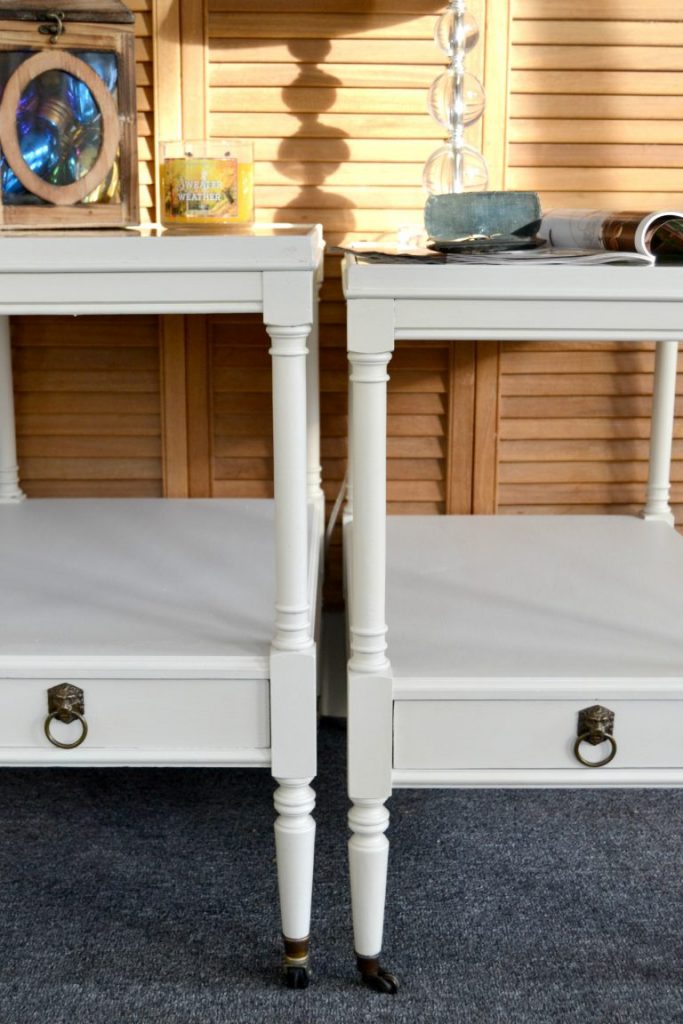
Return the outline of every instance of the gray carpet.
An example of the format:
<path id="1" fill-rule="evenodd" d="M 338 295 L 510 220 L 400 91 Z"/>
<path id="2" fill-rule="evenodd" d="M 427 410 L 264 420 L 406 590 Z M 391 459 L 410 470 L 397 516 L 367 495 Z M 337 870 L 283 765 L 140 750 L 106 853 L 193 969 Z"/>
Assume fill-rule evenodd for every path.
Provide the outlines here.
<path id="1" fill-rule="evenodd" d="M 321 726 L 317 866 L 313 928 L 315 982 L 306 992 L 288 992 L 277 985 L 279 948 L 269 775 L 259 770 L 2 770 L 0 776 L 0 1024 L 329 1024 L 372 1021 L 484 1024 L 559 1024 L 589 1021 L 599 1024 L 678 1024 L 683 1021 L 683 793 L 672 791 L 576 792 L 528 791 L 399 791 L 392 800 L 392 843 L 384 962 L 399 974 L 403 987 L 394 999 L 366 991 L 357 983 L 353 961 L 345 858 L 344 733 L 329 721 Z"/>

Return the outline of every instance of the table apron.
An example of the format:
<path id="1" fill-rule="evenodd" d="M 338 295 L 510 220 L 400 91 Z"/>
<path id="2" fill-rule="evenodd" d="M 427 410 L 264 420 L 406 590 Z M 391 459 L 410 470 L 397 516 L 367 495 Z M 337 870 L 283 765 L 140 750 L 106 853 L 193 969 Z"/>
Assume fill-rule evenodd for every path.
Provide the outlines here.
<path id="1" fill-rule="evenodd" d="M 397 338 L 432 338 L 441 336 L 454 339 L 488 338 L 502 340 L 554 339 L 559 341 L 581 339 L 638 341 L 645 339 L 678 340 L 683 333 L 683 302 L 671 301 L 633 302 L 589 300 L 577 301 L 556 299 L 551 301 L 499 302 L 463 299 L 399 299 L 394 302 L 394 331 Z"/>
<path id="2" fill-rule="evenodd" d="M 260 311 L 263 301 L 263 275 L 258 272 L 223 273 L 219 272 L 183 273 L 145 273 L 128 272 L 114 274 L 100 273 L 4 274 L 0 279 L 0 314 L 48 314 L 165 312 L 204 312 L 209 309 L 232 311 L 237 306 L 249 311 Z"/>

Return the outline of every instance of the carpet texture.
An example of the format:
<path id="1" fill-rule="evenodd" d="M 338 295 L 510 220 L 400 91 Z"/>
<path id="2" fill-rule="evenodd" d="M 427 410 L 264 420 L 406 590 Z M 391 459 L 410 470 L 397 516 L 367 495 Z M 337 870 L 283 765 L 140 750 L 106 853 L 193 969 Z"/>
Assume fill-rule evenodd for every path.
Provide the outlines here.
<path id="1" fill-rule="evenodd" d="M 358 984 L 353 961 L 345 847 L 344 732 L 333 723 L 321 724 L 317 864 L 314 900 L 314 983 L 307 991 L 291 992 L 278 987 L 279 936 L 272 831 L 271 779 L 260 770 L 4 770 L 0 772 L 0 1024 L 326 1024 L 366 1022 L 477 1024 L 683 1024 L 683 792 L 673 791 L 398 791 L 390 802 L 392 839 L 384 960 L 403 983 L 394 999 L 367 991 Z"/>

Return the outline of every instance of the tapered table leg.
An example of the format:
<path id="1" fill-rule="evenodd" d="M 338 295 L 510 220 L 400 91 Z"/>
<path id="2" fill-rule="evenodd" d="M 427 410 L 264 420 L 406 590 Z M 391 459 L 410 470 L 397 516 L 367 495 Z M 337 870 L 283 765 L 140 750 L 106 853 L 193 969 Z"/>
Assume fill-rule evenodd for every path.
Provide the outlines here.
<path id="1" fill-rule="evenodd" d="M 384 834 L 390 819 L 384 803 L 391 793 L 392 739 L 392 678 L 386 651 L 385 597 L 386 497 L 386 411 L 389 352 L 363 353 L 352 351 L 348 353 L 351 366 L 352 411 L 351 440 L 353 451 L 352 565 L 350 594 L 349 733 L 349 794 L 351 799 L 349 857 L 356 960 L 364 983 L 378 992 L 394 993 L 398 987 L 397 979 L 380 966 L 389 843 Z"/>
<path id="2" fill-rule="evenodd" d="M 641 516 L 647 520 L 658 520 L 674 526 L 674 517 L 669 503 L 672 445 L 675 410 L 678 344 L 674 341 L 661 341 L 656 343 L 654 383 L 646 505 Z"/>
<path id="3" fill-rule="evenodd" d="M 315 824 L 311 814 L 315 805 L 315 795 L 310 785 L 316 770 L 316 688 L 315 655 L 308 587 L 308 472 L 310 468 L 310 450 L 307 458 L 307 410 L 306 341 L 312 325 L 266 325 L 272 343 L 274 467 L 276 550 L 276 590 L 275 629 L 271 657 L 271 725 L 272 771 L 278 785 L 274 798 L 276 812 L 275 835 L 284 947 L 284 980 L 289 988 L 304 988 L 309 982 L 309 943 L 313 874 Z"/>

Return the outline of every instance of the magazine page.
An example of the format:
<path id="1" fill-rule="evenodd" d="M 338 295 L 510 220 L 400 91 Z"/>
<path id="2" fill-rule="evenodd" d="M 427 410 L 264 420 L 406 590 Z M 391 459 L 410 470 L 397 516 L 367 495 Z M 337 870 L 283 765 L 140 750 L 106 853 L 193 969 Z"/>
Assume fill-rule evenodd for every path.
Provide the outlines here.
<path id="1" fill-rule="evenodd" d="M 635 242 L 637 251 L 643 251 L 652 252 L 658 261 L 676 261 L 680 262 L 683 258 L 683 213 L 676 212 L 650 213 L 641 222 L 636 232 Z"/>
<path id="2" fill-rule="evenodd" d="M 658 255 L 660 250 L 670 257 L 677 255 L 683 258 L 683 213 L 676 211 L 603 211 L 572 209 L 556 209 L 543 214 L 538 235 L 554 248 L 602 248 L 606 250 L 624 252 L 636 252 L 647 255 Z"/>
<path id="3" fill-rule="evenodd" d="M 547 265 L 570 264 L 577 265 L 626 264 L 652 266 L 656 260 L 652 254 L 623 251 L 608 251 L 604 249 L 580 249 L 543 246 L 528 249 L 479 252 L 441 252 L 425 248 L 413 248 L 361 242 L 331 249 L 330 252 L 352 253 L 360 263 L 487 264 L 524 264 Z"/>
<path id="4" fill-rule="evenodd" d="M 611 215 L 606 211 L 566 209 L 557 209 L 543 213 L 537 235 L 554 248 L 593 250 L 602 248 L 602 226 L 606 218 Z"/>
<path id="5" fill-rule="evenodd" d="M 486 264 L 511 264 L 558 265 L 603 265 L 607 264 L 653 266 L 656 258 L 651 254 L 623 251 L 610 251 L 603 249 L 575 249 L 544 246 L 535 249 L 480 253 L 447 253 L 447 262 Z"/>

